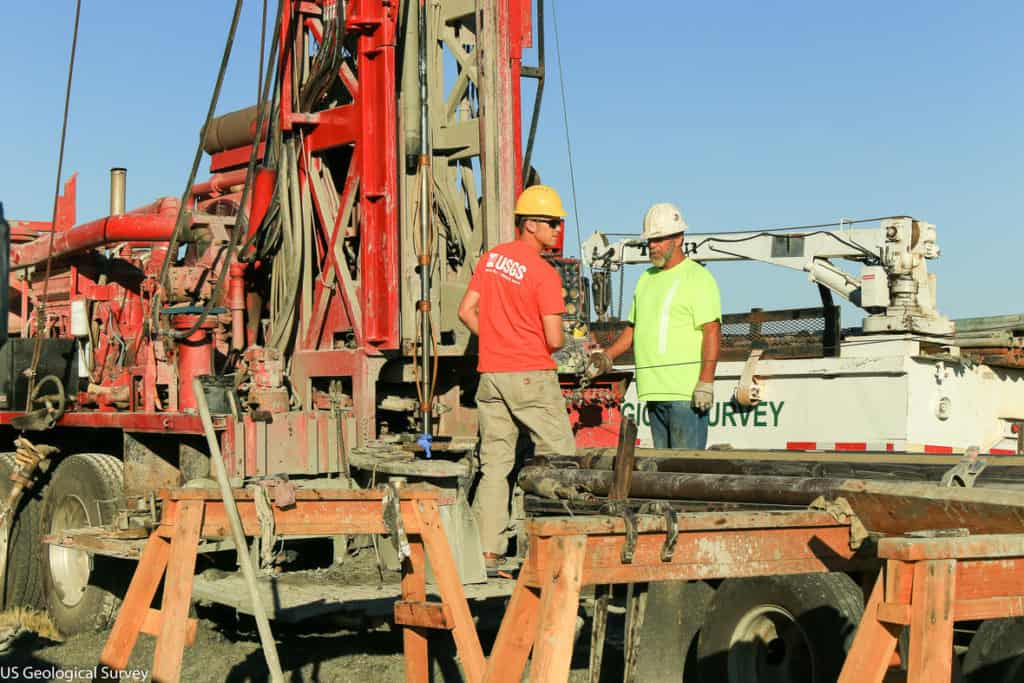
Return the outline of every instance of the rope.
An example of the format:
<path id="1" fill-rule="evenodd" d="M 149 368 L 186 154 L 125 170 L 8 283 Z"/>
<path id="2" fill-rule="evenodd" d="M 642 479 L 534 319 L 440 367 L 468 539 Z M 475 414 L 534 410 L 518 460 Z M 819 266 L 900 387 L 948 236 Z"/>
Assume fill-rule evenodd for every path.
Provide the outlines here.
<path id="1" fill-rule="evenodd" d="M 32 410 L 32 396 L 41 353 L 42 338 L 45 332 L 45 313 L 52 262 L 53 247 L 57 225 L 57 218 L 69 109 L 80 19 L 81 0 L 76 0 L 75 14 L 71 50 L 69 59 L 58 160 L 51 224 L 50 240 L 48 246 L 42 295 L 36 310 L 36 339 L 34 344 L 32 360 L 28 374 L 26 413 Z"/>
<path id="2" fill-rule="evenodd" d="M 580 213 L 578 207 L 574 168 L 567 111 L 567 102 L 564 72 L 560 49 L 560 42 L 557 17 L 558 16 L 556 0 L 552 0 L 552 23 L 554 31 L 556 54 L 558 65 L 561 103 L 570 177 L 570 184 L 578 249 L 579 253 L 582 253 L 582 243 Z"/>

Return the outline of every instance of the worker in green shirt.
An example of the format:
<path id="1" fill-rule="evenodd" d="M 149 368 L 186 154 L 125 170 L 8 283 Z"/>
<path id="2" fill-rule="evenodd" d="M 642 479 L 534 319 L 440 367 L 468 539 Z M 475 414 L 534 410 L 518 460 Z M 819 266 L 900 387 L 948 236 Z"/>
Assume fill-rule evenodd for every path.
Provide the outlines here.
<path id="1" fill-rule="evenodd" d="M 720 348 L 721 310 L 719 289 L 711 273 L 700 264 L 685 257 L 683 239 L 687 225 L 678 207 L 665 202 L 651 206 L 644 216 L 642 237 L 646 240 L 652 267 L 642 274 L 635 289 L 627 327 L 607 349 L 592 352 L 586 372 L 587 377 L 595 377 L 610 370 L 616 357 L 633 346 L 639 400 L 646 403 L 655 448 L 705 449 L 707 443 L 708 413 L 713 404 L 713 383 Z"/>

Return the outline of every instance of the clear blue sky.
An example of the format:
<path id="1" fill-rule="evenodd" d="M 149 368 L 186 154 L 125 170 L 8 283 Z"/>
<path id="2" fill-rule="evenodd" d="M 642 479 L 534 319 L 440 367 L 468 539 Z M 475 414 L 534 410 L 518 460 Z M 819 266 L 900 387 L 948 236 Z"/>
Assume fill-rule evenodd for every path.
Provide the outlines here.
<path id="1" fill-rule="evenodd" d="M 954 317 L 1024 311 L 1021 269 L 1024 240 L 1021 215 L 1024 149 L 1021 113 L 1024 106 L 1024 2 L 684 2 L 656 0 L 637 6 L 606 0 L 559 0 L 557 6 L 582 231 L 638 231 L 644 209 L 655 200 L 679 203 L 693 231 L 793 225 L 906 213 L 937 224 L 943 257 L 930 265 L 939 276 L 939 308 Z M 84 1 L 64 175 L 79 170 L 79 220 L 105 213 L 109 166 L 127 166 L 130 207 L 182 191 L 234 4 L 226 0 L 124 3 Z M 4 105 L 0 110 L 0 198 L 13 218 L 49 218 L 74 3 L 68 0 L 41 3 L 4 2 L 0 10 L 0 63 L 4 63 Z M 818 296 L 801 275 L 748 264 L 715 265 L 726 311 L 816 304 Z M 570 195 L 552 27 L 549 22 L 549 79 L 535 159 L 545 181 Z M 259 3 L 248 1 L 220 112 L 247 106 L 255 100 Z M 575 224 L 570 222 L 568 243 L 575 249 Z"/>

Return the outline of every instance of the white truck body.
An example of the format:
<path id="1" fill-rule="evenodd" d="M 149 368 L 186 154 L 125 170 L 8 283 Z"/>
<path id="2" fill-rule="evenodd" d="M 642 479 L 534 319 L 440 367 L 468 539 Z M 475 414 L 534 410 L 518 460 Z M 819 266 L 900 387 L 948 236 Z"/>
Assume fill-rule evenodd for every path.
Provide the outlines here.
<path id="1" fill-rule="evenodd" d="M 922 354 L 922 342 L 913 335 L 874 335 L 844 339 L 839 358 L 760 360 L 754 373 L 760 389 L 760 403 L 745 409 L 731 399 L 744 369 L 744 362 L 719 362 L 715 384 L 715 405 L 710 412 L 708 447 L 747 449 L 885 451 L 933 453 L 959 453 L 974 445 L 984 454 L 1016 454 L 1019 436 L 1014 432 L 1014 422 L 1024 421 L 1024 370 L 995 368 L 956 357 L 957 351 L 939 357 Z M 624 406 L 624 416 L 637 420 L 640 446 L 653 446 L 645 407 L 638 404 L 635 382 L 631 383 Z"/>

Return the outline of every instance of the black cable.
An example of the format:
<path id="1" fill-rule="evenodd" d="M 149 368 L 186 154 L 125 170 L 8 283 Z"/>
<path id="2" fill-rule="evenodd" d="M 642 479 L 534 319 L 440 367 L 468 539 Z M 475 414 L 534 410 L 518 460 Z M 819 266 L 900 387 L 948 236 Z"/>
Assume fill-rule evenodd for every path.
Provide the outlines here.
<path id="1" fill-rule="evenodd" d="M 160 329 L 159 315 L 160 311 L 160 291 L 169 287 L 168 277 L 170 264 L 174 259 L 179 239 L 184 228 L 186 208 L 204 151 L 203 147 L 209 125 L 213 119 L 233 45 L 239 19 L 244 0 L 236 0 L 234 11 L 217 76 L 205 120 L 201 129 L 191 170 L 181 198 L 175 224 L 160 271 L 158 282 L 159 286 L 152 299 L 152 308 L 151 329 L 155 331 Z"/>
<path id="2" fill-rule="evenodd" d="M 258 63 L 257 96 L 257 104 L 261 104 L 263 100 L 260 100 L 263 84 L 263 73 L 264 61 L 266 57 L 265 47 L 265 43 L 267 24 L 267 16 L 268 0 L 262 0 L 261 28 Z"/>
<path id="3" fill-rule="evenodd" d="M 850 240 L 841 238 L 832 231 L 819 230 L 811 233 L 792 236 L 802 238 L 825 234 L 843 245 L 861 252 L 874 262 L 879 261 L 880 257 L 865 247 Z M 693 248 L 697 249 L 710 242 L 739 243 L 761 238 L 775 236 L 771 231 L 761 231 L 756 233 L 737 238 L 708 237 L 693 244 Z M 725 251 L 720 251 L 723 253 L 751 260 L 757 260 L 744 255 L 733 254 Z"/>
<path id="4" fill-rule="evenodd" d="M 212 292 L 202 311 L 189 329 L 184 331 L 169 330 L 168 335 L 175 339 L 187 338 L 203 324 L 218 301 L 231 264 L 235 259 L 242 236 L 247 232 L 246 216 L 244 211 L 252 185 L 252 181 L 258 156 L 259 142 L 268 108 L 263 105 L 269 93 L 271 79 L 269 66 L 263 85 L 263 92 L 257 110 L 256 127 L 248 161 L 246 177 L 239 205 L 238 218 L 222 265 Z M 278 28 L 280 24 L 280 11 L 279 13 L 268 61 L 273 60 L 278 42 Z M 165 258 L 164 265 L 169 262 Z"/>
<path id="5" fill-rule="evenodd" d="M 69 60 L 56 178 L 52 213 L 50 238 L 48 246 L 42 294 L 36 309 L 36 339 L 34 345 L 32 359 L 28 375 L 26 413 L 31 410 L 31 398 L 35 383 L 35 378 L 41 354 L 42 341 L 45 330 L 45 314 L 52 263 L 53 246 L 57 228 L 57 217 L 70 102 L 81 10 L 81 0 L 76 0 L 76 5 L 71 50 Z"/>
<path id="6" fill-rule="evenodd" d="M 552 0 L 552 24 L 554 32 L 556 55 L 558 63 L 562 110 L 565 133 L 572 199 L 574 210 L 574 220 L 576 228 L 577 244 L 578 250 L 582 254 L 581 217 L 578 208 L 574 168 L 567 110 L 567 103 L 564 73 L 560 49 L 560 38 L 558 29 L 557 8 L 556 0 Z"/>

